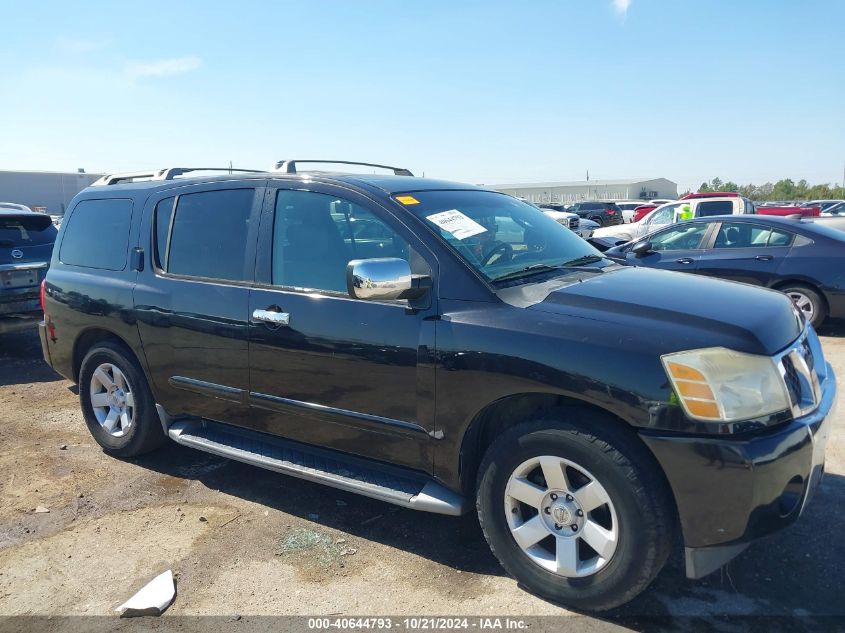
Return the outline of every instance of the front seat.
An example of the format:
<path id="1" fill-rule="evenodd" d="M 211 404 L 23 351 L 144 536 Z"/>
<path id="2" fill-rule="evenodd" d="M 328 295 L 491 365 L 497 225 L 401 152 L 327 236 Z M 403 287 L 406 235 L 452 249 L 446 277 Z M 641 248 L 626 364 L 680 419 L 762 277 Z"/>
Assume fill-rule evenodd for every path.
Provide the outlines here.
<path id="1" fill-rule="evenodd" d="M 303 204 L 301 198 L 294 207 L 285 210 L 286 238 L 283 245 L 281 279 L 278 283 L 289 286 L 346 292 L 346 269 L 349 259 L 348 248 L 331 217 L 328 204 Z"/>
<path id="2" fill-rule="evenodd" d="M 740 230 L 736 227 L 728 227 L 719 231 L 715 244 L 715 248 L 725 248 L 736 247 L 740 238 Z"/>

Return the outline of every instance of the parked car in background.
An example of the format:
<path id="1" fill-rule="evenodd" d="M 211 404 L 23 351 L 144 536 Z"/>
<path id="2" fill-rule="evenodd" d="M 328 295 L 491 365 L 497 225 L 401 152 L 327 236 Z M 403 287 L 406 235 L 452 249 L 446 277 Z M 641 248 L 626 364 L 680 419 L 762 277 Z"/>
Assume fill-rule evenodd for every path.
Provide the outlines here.
<path id="1" fill-rule="evenodd" d="M 828 199 L 826 200 L 814 200 L 805 202 L 800 205 L 802 207 L 818 207 L 822 213 L 831 207 L 843 203 L 844 201 L 840 199 Z"/>
<path id="2" fill-rule="evenodd" d="M 627 241 L 636 239 L 665 226 L 675 223 L 679 212 L 685 207 L 689 207 L 693 217 L 707 217 L 719 215 L 744 214 L 751 214 L 755 212 L 754 205 L 748 199 L 737 196 L 718 197 L 708 196 L 672 202 L 661 206 L 651 212 L 638 222 L 619 226 L 597 228 L 592 237 L 613 238 L 622 241 Z"/>
<path id="3" fill-rule="evenodd" d="M 614 202 L 588 201 L 575 203 L 568 209 L 583 218 L 591 220 L 602 226 L 610 226 L 622 224 L 623 220 L 621 211 Z"/>
<path id="4" fill-rule="evenodd" d="M 661 205 L 649 204 L 644 204 L 635 208 L 631 222 L 637 222 L 641 220 L 650 212 L 655 209 Z"/>
<path id="5" fill-rule="evenodd" d="M 577 232 L 582 238 L 588 238 L 592 236 L 596 229 L 600 228 L 600 225 L 598 223 L 588 219 L 581 219 L 579 224 L 579 228 Z"/>
<path id="6" fill-rule="evenodd" d="M 48 215 L 34 212 L 23 206 L 0 202 L 0 334 L 28 327 L 34 327 L 40 316 L 40 285 L 47 272 L 57 231 Z"/>
<path id="7" fill-rule="evenodd" d="M 16 203 L 6 202 L 0 202 L 0 212 L 4 211 L 33 212 L 31 208 L 25 205 Z"/>
<path id="8" fill-rule="evenodd" d="M 809 322 L 818 327 L 828 317 L 841 318 L 845 315 L 845 233 L 816 222 L 807 222 L 779 217 L 742 215 L 693 219 L 654 232 L 635 241 L 608 249 L 604 254 L 630 264 L 706 275 L 768 287 L 786 293 Z"/>
<path id="9" fill-rule="evenodd" d="M 579 232 L 581 221 L 580 217 L 577 214 L 564 211 L 555 210 L 544 206 L 537 206 L 541 211 L 558 223 L 575 232 Z"/>
<path id="10" fill-rule="evenodd" d="M 622 200 L 616 202 L 617 207 L 621 210 L 624 222 L 629 223 L 633 221 L 633 216 L 636 208 L 643 205 L 644 201 L 642 200 Z"/>
<path id="11" fill-rule="evenodd" d="M 405 507 L 449 515 L 477 512 L 482 531 L 503 567 L 533 594 L 580 609 L 607 610 L 631 600 L 657 576 L 676 544 L 683 543 L 686 574 L 693 579 L 714 572 L 752 541 L 794 524 L 821 478 L 837 382 L 816 335 L 784 296 L 751 286 L 617 265 L 536 208 L 505 194 L 469 185 L 414 177 L 399 167 L 393 176 L 296 172 L 296 161 L 283 161 L 277 172 L 173 179 L 174 168 L 143 182 L 115 176 L 78 194 L 70 203 L 44 286 L 44 318 L 38 329 L 45 361 L 77 384 L 83 420 L 106 454 L 127 459 L 173 442 Z"/>
<path id="12" fill-rule="evenodd" d="M 834 205 L 829 206 L 819 215 L 826 216 L 845 216 L 845 202 L 841 202 Z"/>
<path id="13" fill-rule="evenodd" d="M 803 217 L 815 217 L 819 216 L 821 210 L 819 206 L 800 206 L 784 205 L 780 206 L 776 205 L 767 205 L 769 206 L 756 207 L 756 213 L 763 215 L 780 216 L 784 217 L 792 215 L 799 215 Z"/>

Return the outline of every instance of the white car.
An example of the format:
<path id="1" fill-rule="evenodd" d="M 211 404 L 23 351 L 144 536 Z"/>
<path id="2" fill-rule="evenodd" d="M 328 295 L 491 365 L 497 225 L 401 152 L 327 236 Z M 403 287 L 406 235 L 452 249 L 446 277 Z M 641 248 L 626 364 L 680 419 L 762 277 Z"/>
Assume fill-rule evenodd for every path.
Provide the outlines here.
<path id="1" fill-rule="evenodd" d="M 754 213 L 754 204 L 745 198 L 734 196 L 717 197 L 697 198 L 672 202 L 659 206 L 638 222 L 600 228 L 593 233 L 593 237 L 608 237 L 626 241 L 633 240 L 676 222 L 677 218 L 677 212 L 685 205 L 690 207 L 694 217 L 707 217 L 721 215 L 728 215 Z"/>
<path id="2" fill-rule="evenodd" d="M 545 214 L 560 224 L 577 233 L 581 222 L 580 218 L 577 214 L 563 211 L 558 211 L 540 207 L 540 210 Z"/>
<path id="3" fill-rule="evenodd" d="M 635 209 L 644 204 L 648 204 L 648 202 L 644 200 L 625 200 L 616 202 L 617 207 L 621 210 L 624 223 L 631 223 L 633 218 Z"/>
<path id="4" fill-rule="evenodd" d="M 0 210 L 6 210 L 20 212 L 32 212 L 32 209 L 28 206 L 16 203 L 6 202 L 0 202 Z"/>

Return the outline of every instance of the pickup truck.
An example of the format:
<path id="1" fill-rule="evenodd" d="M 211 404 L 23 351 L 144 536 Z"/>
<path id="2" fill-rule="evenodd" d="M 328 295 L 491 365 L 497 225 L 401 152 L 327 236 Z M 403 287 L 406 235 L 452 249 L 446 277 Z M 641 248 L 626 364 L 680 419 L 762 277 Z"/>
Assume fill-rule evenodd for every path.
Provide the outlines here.
<path id="1" fill-rule="evenodd" d="M 684 206 L 689 206 L 693 217 L 707 217 L 721 215 L 730 215 L 755 213 L 755 208 L 751 200 L 735 195 L 724 196 L 706 196 L 689 197 L 657 207 L 640 221 L 622 225 L 603 227 L 594 231 L 592 238 L 611 238 L 621 242 L 633 240 L 671 224 L 677 221 L 678 213 Z"/>
<path id="2" fill-rule="evenodd" d="M 804 206 L 761 206 L 756 206 L 756 213 L 760 215 L 765 215 L 786 216 L 799 214 L 803 217 L 818 217 L 821 213 L 821 208 L 817 206 L 806 207 Z"/>

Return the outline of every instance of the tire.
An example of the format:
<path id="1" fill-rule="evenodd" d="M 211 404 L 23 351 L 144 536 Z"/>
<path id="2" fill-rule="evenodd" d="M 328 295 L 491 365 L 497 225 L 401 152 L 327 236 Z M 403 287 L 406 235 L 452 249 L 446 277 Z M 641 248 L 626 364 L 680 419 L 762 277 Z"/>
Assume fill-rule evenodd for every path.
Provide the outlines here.
<path id="1" fill-rule="evenodd" d="M 667 560 L 672 547 L 675 523 L 672 501 L 668 487 L 653 457 L 628 431 L 616 427 L 615 421 L 591 411 L 567 408 L 547 418 L 512 427 L 489 447 L 480 466 L 476 500 L 479 520 L 488 543 L 503 567 L 528 591 L 546 599 L 581 611 L 601 611 L 615 608 L 633 599 L 651 583 Z M 525 490 L 514 482 L 524 477 L 514 477 L 524 466 L 536 479 L 531 463 L 542 456 L 547 458 L 539 468 L 544 473 L 547 464 L 563 464 L 564 479 L 571 496 L 555 495 L 548 488 L 539 504 L 515 501 L 514 496 L 540 495 L 543 485 Z M 586 485 L 598 482 L 609 502 L 577 515 L 581 507 L 592 507 L 602 499 L 601 494 L 585 492 Z M 518 544 L 511 525 L 529 529 L 519 536 L 529 544 L 540 534 L 540 540 L 527 552 Z M 552 570 L 561 552 L 564 567 L 574 571 L 560 573 Z M 595 550 L 577 541 L 598 546 Z M 562 521 L 560 532 L 556 521 Z"/>
<path id="2" fill-rule="evenodd" d="M 821 295 L 815 290 L 807 286 L 799 284 L 794 284 L 778 289 L 791 298 L 797 307 L 804 315 L 814 328 L 821 326 L 827 315 L 827 305 Z"/>
<path id="3" fill-rule="evenodd" d="M 90 349 L 82 361 L 79 374 L 79 393 L 81 406 L 86 423 L 93 437 L 106 453 L 119 457 L 132 457 L 149 452 L 159 447 L 166 440 L 148 384 L 142 370 L 126 348 L 113 342 L 103 342 Z M 115 420 L 110 416 L 119 411 L 125 412 L 127 416 L 117 415 Z M 112 393 L 106 385 L 110 382 L 115 388 Z"/>
<path id="4" fill-rule="evenodd" d="M 605 223 L 602 217 L 603 216 L 593 216 L 595 217 L 586 218 L 595 222 L 601 227 L 605 225 Z"/>

